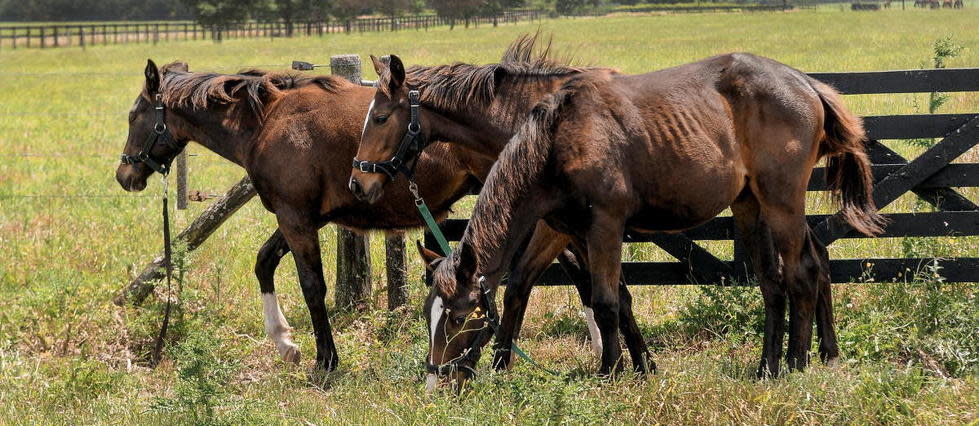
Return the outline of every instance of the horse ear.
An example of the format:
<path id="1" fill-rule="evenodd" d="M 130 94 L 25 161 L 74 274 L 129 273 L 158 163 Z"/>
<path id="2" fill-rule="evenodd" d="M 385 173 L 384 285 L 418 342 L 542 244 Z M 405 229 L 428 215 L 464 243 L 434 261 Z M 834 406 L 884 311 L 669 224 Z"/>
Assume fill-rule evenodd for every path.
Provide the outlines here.
<path id="1" fill-rule="evenodd" d="M 370 55 L 370 58 L 374 67 L 375 71 L 379 77 L 381 75 L 383 70 L 387 69 L 387 66 L 383 62 L 373 55 Z"/>
<path id="2" fill-rule="evenodd" d="M 402 87 L 406 79 L 405 68 L 400 58 L 396 55 L 391 54 L 389 66 L 391 78 L 389 85 L 393 92 Z"/>
<path id="3" fill-rule="evenodd" d="M 475 274 L 476 264 L 475 254 L 469 244 L 465 244 L 460 242 L 456 249 L 456 260 L 457 258 L 456 273 L 460 276 L 467 277 L 471 277 Z"/>
<path id="4" fill-rule="evenodd" d="M 416 240 L 416 247 L 424 262 L 426 267 L 430 271 L 434 271 L 444 258 L 437 253 L 424 247 L 419 240 Z"/>
<path id="5" fill-rule="evenodd" d="M 150 59 L 148 59 L 147 65 L 144 71 L 145 79 L 146 77 L 146 89 L 149 94 L 154 94 L 159 91 L 160 85 L 160 77 L 159 70 L 156 64 Z"/>

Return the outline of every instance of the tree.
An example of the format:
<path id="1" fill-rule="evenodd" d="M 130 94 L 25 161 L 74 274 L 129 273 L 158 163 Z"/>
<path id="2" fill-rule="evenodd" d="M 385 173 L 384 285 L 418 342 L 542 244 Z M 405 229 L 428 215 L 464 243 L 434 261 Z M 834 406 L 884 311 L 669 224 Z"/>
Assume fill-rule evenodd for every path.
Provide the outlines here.
<path id="1" fill-rule="evenodd" d="M 584 0 L 556 0 L 555 9 L 558 14 L 565 15 L 571 15 L 576 14 L 584 8 L 586 1 Z"/>
<path id="2" fill-rule="evenodd" d="M 258 0 L 181 0 L 181 2 L 191 10 L 197 22 L 203 27 L 211 31 L 213 39 L 217 41 L 221 41 L 221 33 L 224 28 L 233 23 L 245 21 L 254 14 L 259 14 L 262 3 Z"/>
<path id="3" fill-rule="evenodd" d="M 455 20 L 461 18 L 465 20 L 465 24 L 468 29 L 470 18 L 479 14 L 480 8 L 484 6 L 486 0 L 429 0 L 429 6 L 441 17 L 449 19 L 450 29 L 454 29 Z"/>
<path id="4" fill-rule="evenodd" d="M 363 0 L 332 0 L 329 10 L 331 15 L 344 22 L 345 26 L 345 33 L 350 34 L 352 29 L 350 21 L 355 18 L 360 14 L 364 12 L 366 8 Z"/>

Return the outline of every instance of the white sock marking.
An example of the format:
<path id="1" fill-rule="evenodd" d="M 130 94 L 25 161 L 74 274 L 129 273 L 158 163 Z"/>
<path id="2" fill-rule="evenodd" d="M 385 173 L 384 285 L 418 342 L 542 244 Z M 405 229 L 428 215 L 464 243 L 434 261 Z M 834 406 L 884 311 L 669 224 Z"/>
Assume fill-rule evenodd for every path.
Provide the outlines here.
<path id="1" fill-rule="evenodd" d="M 262 296 L 265 331 L 269 337 L 275 344 L 279 354 L 288 361 L 298 361 L 298 346 L 293 343 L 291 339 L 291 328 L 281 311 L 279 307 L 275 293 L 263 293 Z"/>
<path id="2" fill-rule="evenodd" d="M 602 342 L 602 338 L 594 316 L 594 312 L 592 308 L 585 308 L 585 316 L 590 336 L 590 342 L 592 350 L 599 358 L 602 354 L 603 347 Z"/>

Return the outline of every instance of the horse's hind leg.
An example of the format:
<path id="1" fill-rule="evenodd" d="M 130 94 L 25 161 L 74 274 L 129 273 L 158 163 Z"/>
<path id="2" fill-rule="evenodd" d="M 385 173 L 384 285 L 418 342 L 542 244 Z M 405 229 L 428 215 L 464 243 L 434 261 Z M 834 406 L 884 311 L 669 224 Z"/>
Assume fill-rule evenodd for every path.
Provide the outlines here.
<path id="1" fill-rule="evenodd" d="M 281 357 L 288 362 L 298 363 L 300 359 L 299 347 L 292 340 L 291 328 L 281 311 L 275 294 L 274 277 L 275 271 L 282 257 L 290 251 L 281 231 L 276 230 L 263 245 L 258 253 L 255 268 L 255 273 L 258 279 L 262 296 L 264 319 L 264 327 L 267 334 L 274 344 Z"/>
<path id="2" fill-rule="evenodd" d="M 591 306 L 591 287 L 590 278 L 586 269 L 581 266 L 587 261 L 581 254 L 573 250 L 569 249 L 563 252 L 558 256 L 558 260 L 562 268 L 571 279 L 578 293 L 581 302 L 585 310 L 586 322 L 590 338 L 590 346 L 595 356 L 600 358 L 602 351 L 602 346 L 601 335 L 594 317 L 594 311 Z"/>
<path id="3" fill-rule="evenodd" d="M 623 334 L 623 338 L 630 353 L 632 359 L 634 370 L 639 373 L 656 372 L 657 368 L 636 321 L 633 311 L 632 304 L 632 297 L 625 282 L 620 276 L 619 284 L 620 320 L 620 330 Z"/>
<path id="4" fill-rule="evenodd" d="M 816 304 L 816 318 L 817 334 L 819 341 L 819 349 L 820 359 L 826 364 L 832 366 L 837 363 L 839 356 L 838 342 L 834 326 L 834 318 L 832 302 L 832 287 L 829 272 L 829 258 L 827 249 L 812 233 L 810 228 L 807 233 L 810 250 L 810 255 L 818 265 L 819 270 L 816 278 L 819 284 L 819 294 Z"/>
<path id="5" fill-rule="evenodd" d="M 771 228 L 774 242 L 782 261 L 782 275 L 786 291 L 789 297 L 790 317 L 789 341 L 787 359 L 789 368 L 793 370 L 802 370 L 808 365 L 812 336 L 813 317 L 820 290 L 820 264 L 816 256 L 814 256 L 802 205 L 797 208 L 786 208 L 785 204 L 780 205 L 774 203 L 762 206 L 763 215 Z"/>
<path id="6" fill-rule="evenodd" d="M 771 231 L 761 214 L 758 201 L 749 190 L 746 190 L 732 206 L 736 225 L 749 254 L 753 269 L 758 280 L 765 307 L 765 324 L 761 359 L 757 373 L 760 378 L 777 377 L 780 369 L 780 360 L 783 348 L 786 296 L 778 256 L 775 249 Z"/>

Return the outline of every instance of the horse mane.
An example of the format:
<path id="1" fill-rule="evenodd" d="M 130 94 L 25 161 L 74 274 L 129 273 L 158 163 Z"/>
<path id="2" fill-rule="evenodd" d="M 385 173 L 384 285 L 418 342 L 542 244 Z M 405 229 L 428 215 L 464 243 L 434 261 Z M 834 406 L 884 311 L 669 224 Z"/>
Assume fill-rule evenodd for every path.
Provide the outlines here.
<path id="1" fill-rule="evenodd" d="M 465 249 L 453 251 L 451 260 L 457 264 L 461 263 L 459 256 L 474 255 L 478 273 L 488 274 L 496 271 L 486 270 L 488 259 L 499 259 L 499 252 L 510 237 L 507 232 L 512 226 L 517 205 L 525 201 L 531 187 L 539 180 L 549 161 L 553 145 L 553 133 L 562 113 L 566 111 L 578 91 L 590 87 L 593 82 L 586 76 L 566 82 L 561 89 L 547 96 L 534 106 L 529 115 L 503 150 L 489 173 L 472 213 L 469 223 L 459 245 L 469 245 Z M 442 293 L 446 295 L 456 294 L 455 279 L 438 279 Z"/>
<path id="2" fill-rule="evenodd" d="M 552 57 L 550 39 L 543 48 L 538 48 L 539 33 L 522 35 L 509 45 L 498 64 L 475 65 L 458 62 L 447 65 L 423 66 L 412 66 L 406 70 L 406 86 L 420 89 L 421 101 L 441 109 L 450 109 L 455 106 L 476 103 L 485 104 L 494 100 L 501 78 L 514 77 L 528 80 L 556 77 L 563 77 L 583 72 L 593 68 L 570 66 L 568 60 L 559 60 Z M 384 71 L 379 77 L 377 87 L 390 98 L 390 71 Z"/>
<path id="3" fill-rule="evenodd" d="M 205 109 L 215 105 L 232 105 L 243 103 L 247 106 L 247 110 L 261 123 L 267 103 L 277 97 L 283 91 L 316 85 L 329 92 L 336 93 L 341 87 L 350 84 L 347 80 L 333 76 L 308 76 L 293 72 L 267 71 L 253 69 L 243 70 L 235 74 L 187 72 L 180 69 L 180 63 L 172 63 L 161 67 L 162 81 L 160 91 L 164 105 L 171 107 L 188 107 L 196 109 Z"/>

